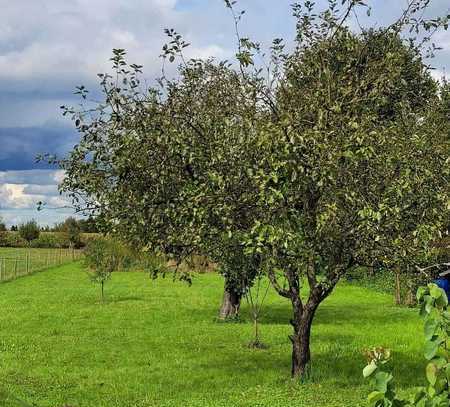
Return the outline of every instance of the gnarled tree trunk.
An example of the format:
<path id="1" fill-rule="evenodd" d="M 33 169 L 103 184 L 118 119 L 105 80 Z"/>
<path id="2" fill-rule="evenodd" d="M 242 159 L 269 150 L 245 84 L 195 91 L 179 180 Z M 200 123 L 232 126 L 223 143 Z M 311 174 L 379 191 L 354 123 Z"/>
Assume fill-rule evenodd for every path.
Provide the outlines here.
<path id="1" fill-rule="evenodd" d="M 228 289 L 226 285 L 225 285 L 223 298 L 221 307 L 219 313 L 219 319 L 224 320 L 232 318 L 236 318 L 239 314 L 239 312 L 241 301 L 241 295 L 235 292 L 234 290 Z"/>

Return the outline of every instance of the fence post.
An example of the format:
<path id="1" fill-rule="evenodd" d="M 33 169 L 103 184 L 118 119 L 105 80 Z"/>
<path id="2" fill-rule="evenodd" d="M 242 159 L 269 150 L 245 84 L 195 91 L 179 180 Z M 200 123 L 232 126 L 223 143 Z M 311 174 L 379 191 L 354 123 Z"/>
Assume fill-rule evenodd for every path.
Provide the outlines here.
<path id="1" fill-rule="evenodd" d="M 17 276 L 17 270 L 18 260 L 19 259 L 15 258 L 14 265 L 14 277 L 16 280 Z"/>
<path id="2" fill-rule="evenodd" d="M 30 255 L 28 252 L 26 255 L 26 273 L 28 276 L 29 272 L 29 259 Z"/>

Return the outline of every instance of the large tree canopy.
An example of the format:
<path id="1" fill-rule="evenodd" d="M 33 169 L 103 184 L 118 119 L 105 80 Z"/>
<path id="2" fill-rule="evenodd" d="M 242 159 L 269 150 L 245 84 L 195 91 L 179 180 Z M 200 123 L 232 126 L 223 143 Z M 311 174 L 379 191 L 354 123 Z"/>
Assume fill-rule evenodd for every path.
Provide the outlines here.
<path id="1" fill-rule="evenodd" d="M 448 118 L 442 112 L 446 93 L 433 81 L 422 59 L 422 45 L 414 38 L 401 36 L 406 28 L 434 30 L 446 25 L 447 19 L 424 20 L 420 18 L 429 1 L 414 0 L 395 24 L 381 29 L 366 29 L 354 34 L 347 26 L 347 19 L 363 2 L 348 0 L 339 9 L 336 1 L 331 1 L 328 10 L 317 14 L 310 1 L 293 5 L 298 20 L 295 50 L 286 53 L 282 41 L 275 39 L 267 65 L 257 66 L 256 55 L 264 57 L 258 44 L 238 36 L 237 66 L 227 62 L 184 60 L 182 50 L 186 45 L 178 34 L 169 29 L 170 42 L 163 50 L 168 61 L 180 57 L 179 75 L 174 80 L 160 79 L 158 87 L 142 90 L 139 80 L 141 66 L 126 64 L 123 50 L 115 50 L 114 61 L 115 75 L 100 75 L 105 102 L 82 111 L 66 107 L 83 137 L 69 157 L 58 162 L 67 173 L 61 189 L 71 195 L 78 210 L 91 210 L 107 231 L 121 235 L 142 249 L 162 251 L 179 259 L 192 253 L 204 254 L 217 262 L 231 279 L 248 282 L 257 267 L 264 269 L 276 291 L 292 303 L 292 375 L 305 376 L 310 359 L 310 332 L 314 315 L 321 302 L 331 293 L 341 277 L 353 267 L 379 260 L 395 264 L 412 253 L 426 253 L 448 219 L 449 207 L 448 187 L 450 179 Z M 227 2 L 238 26 L 241 15 Z M 78 89 L 83 98 L 89 98 L 84 88 Z"/>

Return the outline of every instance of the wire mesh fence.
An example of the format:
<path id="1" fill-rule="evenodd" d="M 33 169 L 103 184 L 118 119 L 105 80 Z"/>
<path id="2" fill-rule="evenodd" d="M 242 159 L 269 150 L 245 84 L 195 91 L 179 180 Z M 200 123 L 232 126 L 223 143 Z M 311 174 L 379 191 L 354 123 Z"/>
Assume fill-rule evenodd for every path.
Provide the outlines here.
<path id="1" fill-rule="evenodd" d="M 23 276 L 52 267 L 79 260 L 83 254 L 80 250 L 68 249 L 4 249 L 0 251 L 0 282 L 5 281 L 10 281 Z"/>

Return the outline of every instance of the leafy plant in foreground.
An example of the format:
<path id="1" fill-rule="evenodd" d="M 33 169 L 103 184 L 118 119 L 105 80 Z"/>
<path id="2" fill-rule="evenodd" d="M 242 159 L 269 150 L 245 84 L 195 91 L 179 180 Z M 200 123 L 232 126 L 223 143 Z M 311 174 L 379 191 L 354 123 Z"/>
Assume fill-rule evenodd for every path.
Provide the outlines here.
<path id="1" fill-rule="evenodd" d="M 450 366 L 448 345 L 450 337 L 450 313 L 448 309 L 448 300 L 445 292 L 435 284 L 430 284 L 426 287 L 420 287 L 417 293 L 417 298 L 420 304 L 420 314 L 424 319 L 424 331 L 425 337 L 424 356 L 428 362 L 425 370 L 426 378 L 428 382 L 426 386 L 416 389 L 414 393 L 405 398 L 399 398 L 395 390 L 392 372 L 383 370 L 383 366 L 390 360 L 390 351 L 382 348 L 377 348 L 367 352 L 369 363 L 363 370 L 363 376 L 371 379 L 374 389 L 368 396 L 369 406 L 374 407 L 386 407 L 390 406 L 401 407 L 410 407 L 414 406 L 427 407 L 450 407 Z"/>

